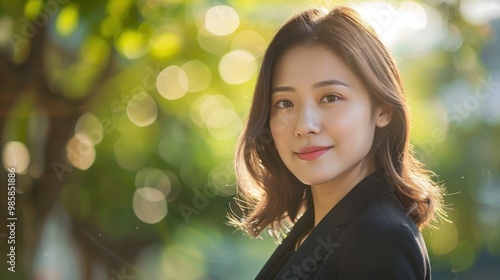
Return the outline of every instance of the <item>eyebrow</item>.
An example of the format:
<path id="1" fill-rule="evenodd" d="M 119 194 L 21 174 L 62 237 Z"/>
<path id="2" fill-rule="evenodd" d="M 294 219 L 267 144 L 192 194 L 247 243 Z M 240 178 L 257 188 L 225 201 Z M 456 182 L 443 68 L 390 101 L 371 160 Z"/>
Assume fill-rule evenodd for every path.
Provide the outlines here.
<path id="1" fill-rule="evenodd" d="M 346 87 L 350 87 L 347 84 L 339 80 L 333 79 L 331 80 L 327 80 L 318 82 L 314 84 L 313 84 L 312 88 L 316 89 L 319 88 L 326 87 L 332 85 L 338 85 Z M 289 86 L 283 86 L 279 87 L 275 87 L 271 89 L 271 94 L 275 93 L 276 92 L 293 92 L 294 90 L 294 88 Z"/>

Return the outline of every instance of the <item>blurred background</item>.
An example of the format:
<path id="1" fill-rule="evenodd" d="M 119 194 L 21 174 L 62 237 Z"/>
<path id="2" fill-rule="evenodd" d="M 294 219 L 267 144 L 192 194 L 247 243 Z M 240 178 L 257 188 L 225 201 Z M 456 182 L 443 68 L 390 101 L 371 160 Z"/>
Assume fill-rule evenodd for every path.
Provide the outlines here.
<path id="1" fill-rule="evenodd" d="M 447 186 L 448 223 L 437 224 L 438 229 L 423 231 L 431 258 L 433 279 L 500 279 L 500 40 L 500 2 L 496 0 L 347 1 L 141 0 L 21 0 L 0 2 L 0 143 L 2 163 L 1 180 L 0 241 L 1 279 L 109 279 L 124 280 L 157 279 L 253 279 L 276 246 L 272 238 L 264 233 L 262 239 L 252 240 L 225 224 L 227 213 L 236 208 L 233 200 L 236 190 L 232 161 L 236 139 L 247 116 L 257 73 L 266 45 L 279 26 L 293 14 L 311 6 L 345 3 L 355 7 L 373 27 L 396 57 L 404 79 L 412 112 L 412 141 L 416 154 Z M 8 271 L 9 263 L 7 192 L 9 168 L 15 168 L 16 183 L 15 273 Z"/>

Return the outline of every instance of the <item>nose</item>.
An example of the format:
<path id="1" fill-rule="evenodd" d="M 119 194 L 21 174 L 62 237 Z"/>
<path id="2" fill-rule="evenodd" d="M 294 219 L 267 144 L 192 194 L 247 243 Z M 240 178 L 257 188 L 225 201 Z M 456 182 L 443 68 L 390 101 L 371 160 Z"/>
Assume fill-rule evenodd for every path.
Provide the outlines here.
<path id="1" fill-rule="evenodd" d="M 295 132 L 296 137 L 303 137 L 314 134 L 318 134 L 321 130 L 320 119 L 320 115 L 319 108 L 314 106 L 310 105 L 308 106 L 303 106 L 300 111 L 300 113 L 296 127 Z"/>

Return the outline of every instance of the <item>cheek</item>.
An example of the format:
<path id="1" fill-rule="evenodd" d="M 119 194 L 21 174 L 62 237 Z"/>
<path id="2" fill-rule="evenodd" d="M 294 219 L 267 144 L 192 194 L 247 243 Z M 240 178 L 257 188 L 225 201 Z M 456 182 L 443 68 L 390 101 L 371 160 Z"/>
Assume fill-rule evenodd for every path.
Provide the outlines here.
<path id="1" fill-rule="evenodd" d="M 286 138 L 290 136 L 290 134 L 294 135 L 294 128 L 295 118 L 292 113 L 280 113 L 282 112 L 271 115 L 270 121 L 270 125 L 271 131 L 276 142 L 279 142 L 281 138 Z"/>
<path id="2" fill-rule="evenodd" d="M 270 126 L 271 134 L 274 140 L 278 153 L 281 155 L 282 152 L 285 146 L 287 146 L 290 141 L 290 129 L 292 126 L 291 124 L 283 121 L 283 118 L 280 118 L 276 116 L 272 116 L 270 120 Z"/>
<path id="3" fill-rule="evenodd" d="M 348 145 L 358 145 L 364 142 L 372 142 L 375 128 L 375 123 L 372 121 L 370 113 L 370 108 L 365 106 L 358 106 L 356 107 L 352 107 L 334 116 L 330 116 L 330 119 L 334 120 L 330 126 L 337 136 L 344 139 Z"/>
<path id="4" fill-rule="evenodd" d="M 271 121 L 270 123 L 270 127 L 272 138 L 273 138 L 276 145 L 279 146 L 282 141 L 283 143 L 284 139 L 283 139 L 285 135 L 284 132 L 284 127 L 283 127 L 280 125 Z"/>
<path id="5" fill-rule="evenodd" d="M 275 113 L 271 115 L 270 122 L 270 126 L 273 133 L 281 134 L 293 127 L 294 116 L 292 114 L 288 113 Z"/>

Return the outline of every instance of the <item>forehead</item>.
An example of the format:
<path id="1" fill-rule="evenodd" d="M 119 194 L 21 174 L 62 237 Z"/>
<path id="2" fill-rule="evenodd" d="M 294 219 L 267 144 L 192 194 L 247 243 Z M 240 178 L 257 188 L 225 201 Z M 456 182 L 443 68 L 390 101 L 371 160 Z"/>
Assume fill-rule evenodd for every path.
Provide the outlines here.
<path id="1" fill-rule="evenodd" d="M 359 80 L 354 73 L 342 59 L 338 54 L 323 46 L 319 45 L 311 46 L 297 46 L 286 51 L 280 58 L 276 64 L 273 73 L 272 81 L 274 86 L 284 83 L 314 83 L 318 81 L 331 79 L 333 78 L 352 82 L 357 79 Z"/>

